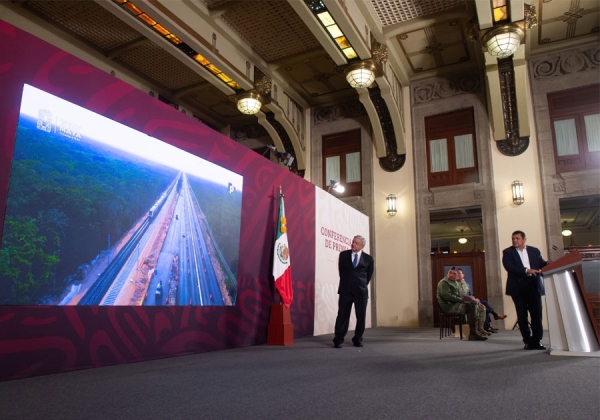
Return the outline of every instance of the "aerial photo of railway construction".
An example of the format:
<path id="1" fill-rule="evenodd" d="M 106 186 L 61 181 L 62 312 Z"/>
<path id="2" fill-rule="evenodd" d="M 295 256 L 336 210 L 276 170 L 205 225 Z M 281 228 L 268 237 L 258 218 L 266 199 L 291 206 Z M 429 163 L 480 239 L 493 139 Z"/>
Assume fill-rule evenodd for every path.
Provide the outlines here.
<path id="1" fill-rule="evenodd" d="M 208 305 L 223 306 L 234 305 L 236 301 L 243 177 L 238 174 L 35 88 L 25 84 L 12 163 L 7 205 L 0 251 L 0 305 Z"/>

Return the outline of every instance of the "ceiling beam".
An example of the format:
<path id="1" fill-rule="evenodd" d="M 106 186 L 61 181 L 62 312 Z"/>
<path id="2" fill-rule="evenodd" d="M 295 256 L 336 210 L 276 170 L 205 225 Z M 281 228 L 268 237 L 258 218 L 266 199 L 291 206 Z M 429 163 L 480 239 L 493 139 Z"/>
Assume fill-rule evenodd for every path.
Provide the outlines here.
<path id="1" fill-rule="evenodd" d="M 338 66 L 347 65 L 347 60 L 327 31 L 320 23 L 314 14 L 302 0 L 288 0 L 289 4 L 319 42 L 335 63 Z"/>

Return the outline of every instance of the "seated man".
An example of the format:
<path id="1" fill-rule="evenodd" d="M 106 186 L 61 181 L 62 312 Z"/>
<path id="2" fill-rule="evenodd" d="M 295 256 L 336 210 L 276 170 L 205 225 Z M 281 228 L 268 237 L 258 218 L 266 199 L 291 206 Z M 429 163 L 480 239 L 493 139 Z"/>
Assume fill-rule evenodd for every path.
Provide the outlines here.
<path id="1" fill-rule="evenodd" d="M 488 333 L 489 336 L 492 333 L 496 333 L 498 329 L 491 327 L 491 319 L 490 314 L 493 315 L 495 320 L 504 319 L 508 316 L 502 315 L 497 314 L 491 306 L 486 300 L 482 299 L 474 299 L 478 304 L 480 308 L 485 308 L 486 312 L 485 316 L 485 320 L 483 326 L 483 330 Z M 465 281 L 464 276 L 463 270 L 457 267 L 457 277 L 461 287 L 461 293 L 464 295 L 472 295 L 469 284 Z"/>
<path id="2" fill-rule="evenodd" d="M 479 332 L 483 327 L 483 323 L 485 316 L 485 310 L 479 308 L 479 306 L 474 302 L 470 296 L 461 296 L 461 287 L 457 280 L 457 272 L 454 266 L 448 272 L 447 277 L 445 277 L 438 283 L 436 296 L 442 312 L 453 312 L 466 314 L 470 329 L 469 340 L 483 341 L 487 340 L 487 333 L 485 336 Z"/>

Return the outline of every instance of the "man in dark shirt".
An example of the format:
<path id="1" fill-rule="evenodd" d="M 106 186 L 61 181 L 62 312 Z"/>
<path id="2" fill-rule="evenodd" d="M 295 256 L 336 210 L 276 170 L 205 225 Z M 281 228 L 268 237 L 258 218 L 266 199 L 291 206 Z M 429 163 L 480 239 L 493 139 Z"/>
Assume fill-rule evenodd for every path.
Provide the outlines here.
<path id="1" fill-rule="evenodd" d="M 512 297 L 517 314 L 517 320 L 526 350 L 543 350 L 547 348 L 540 343 L 543 336 L 542 313 L 542 301 L 541 297 L 546 293 L 541 278 L 541 269 L 549 263 L 542 258 L 540 249 L 530 246 L 526 246 L 526 237 L 524 232 L 517 230 L 511 235 L 512 246 L 503 250 L 502 263 L 508 274 L 506 286 L 506 294 Z M 531 318 L 531 330 L 528 321 L 528 312 Z"/>

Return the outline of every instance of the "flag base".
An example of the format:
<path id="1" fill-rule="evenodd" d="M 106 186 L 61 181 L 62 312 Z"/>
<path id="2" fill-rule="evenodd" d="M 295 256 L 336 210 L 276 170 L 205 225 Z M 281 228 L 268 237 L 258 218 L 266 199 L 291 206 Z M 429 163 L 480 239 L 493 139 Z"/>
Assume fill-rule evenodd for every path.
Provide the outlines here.
<path id="1" fill-rule="evenodd" d="M 268 325 L 268 330 L 267 345 L 281 345 L 285 346 L 294 344 L 293 337 L 294 334 L 293 329 L 293 325 L 291 322 L 291 317 L 290 310 L 283 305 L 271 305 L 270 317 L 270 321 Z"/>

